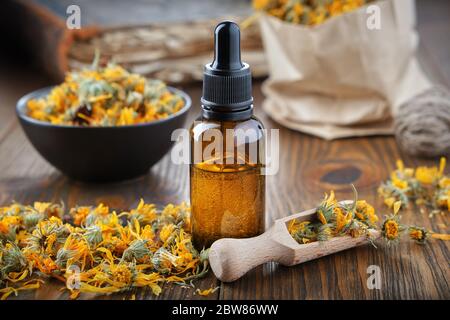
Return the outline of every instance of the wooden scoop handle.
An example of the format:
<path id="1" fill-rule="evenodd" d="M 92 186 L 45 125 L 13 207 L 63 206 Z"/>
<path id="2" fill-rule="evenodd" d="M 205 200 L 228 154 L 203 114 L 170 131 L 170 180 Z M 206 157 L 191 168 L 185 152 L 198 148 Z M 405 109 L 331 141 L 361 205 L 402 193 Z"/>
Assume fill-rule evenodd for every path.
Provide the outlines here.
<path id="1" fill-rule="evenodd" d="M 274 227 L 263 234 L 254 238 L 238 239 L 225 238 L 215 241 L 211 247 L 209 253 L 209 259 L 212 270 L 218 279 L 224 282 L 230 282 L 236 280 L 255 267 L 264 263 L 272 261 L 283 263 L 285 259 L 289 257 L 289 250 L 277 242 L 273 240 L 273 233 Z"/>

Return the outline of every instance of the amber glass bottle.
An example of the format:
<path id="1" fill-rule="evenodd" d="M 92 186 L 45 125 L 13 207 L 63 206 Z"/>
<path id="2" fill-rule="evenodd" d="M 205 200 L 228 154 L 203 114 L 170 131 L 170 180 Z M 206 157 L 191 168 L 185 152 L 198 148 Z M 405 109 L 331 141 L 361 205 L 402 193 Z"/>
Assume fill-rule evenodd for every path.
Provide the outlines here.
<path id="1" fill-rule="evenodd" d="M 253 116 L 253 101 L 251 93 L 251 75 L 249 66 L 240 60 L 240 36 L 238 26 L 231 22 L 223 22 L 215 28 L 215 57 L 213 62 L 205 66 L 201 116 L 195 121 L 191 128 L 191 162 L 190 173 L 191 183 L 192 229 L 194 245 L 199 249 L 210 246 L 215 240 L 225 237 L 241 238 L 259 235 L 264 231 L 265 187 L 265 177 L 262 172 L 264 160 L 264 133 L 262 123 Z"/>

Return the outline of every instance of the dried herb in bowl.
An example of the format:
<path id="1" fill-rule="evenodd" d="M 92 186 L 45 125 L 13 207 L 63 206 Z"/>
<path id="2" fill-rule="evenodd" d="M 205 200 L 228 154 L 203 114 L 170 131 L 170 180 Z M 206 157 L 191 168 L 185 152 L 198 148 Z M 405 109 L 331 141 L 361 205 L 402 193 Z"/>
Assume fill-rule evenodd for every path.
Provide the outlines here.
<path id="1" fill-rule="evenodd" d="M 49 95 L 43 98 L 30 100 L 27 105 L 27 115 L 32 118 L 58 125 L 81 126 L 118 126 L 145 123 L 164 118 L 179 111 L 184 105 L 183 98 L 171 92 L 163 82 L 158 80 L 149 80 L 137 74 L 129 73 L 122 67 L 111 62 L 105 67 L 99 67 L 97 58 L 91 68 L 71 72 L 67 74 L 64 82 L 52 89 Z"/>

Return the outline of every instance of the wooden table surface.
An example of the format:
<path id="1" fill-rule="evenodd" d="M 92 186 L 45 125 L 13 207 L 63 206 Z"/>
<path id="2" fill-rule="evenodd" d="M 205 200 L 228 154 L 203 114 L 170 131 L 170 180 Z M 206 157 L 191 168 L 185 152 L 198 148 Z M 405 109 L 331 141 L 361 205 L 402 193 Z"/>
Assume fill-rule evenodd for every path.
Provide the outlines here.
<path id="1" fill-rule="evenodd" d="M 199 288 L 220 287 L 209 299 L 439 299 L 450 299 L 449 243 L 437 241 L 421 246 L 405 239 L 397 246 L 389 248 L 382 244 L 376 249 L 370 246 L 364 246 L 289 268 L 269 263 L 255 269 L 236 282 L 229 284 L 219 282 L 211 272 L 207 276 L 196 283 Z M 168 155 L 155 165 L 147 175 L 132 181 L 115 184 L 90 185 L 69 180 L 43 160 L 28 142 L 14 114 L 15 101 L 23 94 L 49 84 L 49 80 L 34 70 L 2 59 L 0 77 L 0 204 L 5 205 L 13 200 L 25 203 L 37 201 L 64 201 L 68 206 L 104 203 L 114 208 L 125 209 L 135 206 L 141 197 L 161 206 L 169 202 L 176 203 L 189 199 L 188 168 L 172 164 Z M 354 183 L 361 197 L 374 205 L 379 216 L 383 216 L 385 211 L 376 191 L 380 182 L 388 177 L 389 172 L 395 168 L 395 159 L 402 158 L 408 166 L 437 162 L 410 157 L 399 150 L 393 137 L 376 137 L 345 139 L 331 142 L 280 127 L 263 113 L 260 107 L 263 97 L 260 90 L 261 83 L 257 82 L 254 87 L 256 114 L 268 128 L 280 128 L 280 170 L 277 175 L 267 177 L 267 226 L 275 219 L 313 207 L 321 200 L 324 192 L 334 189 L 339 199 L 351 198 L 350 183 Z M 425 1 L 435 4 L 434 8 L 419 1 L 419 29 L 422 39 L 419 55 L 426 72 L 435 81 L 450 88 L 450 44 L 446 40 L 450 29 L 448 1 Z M 134 292 L 137 299 L 206 299 L 193 295 L 193 291 L 168 284 L 158 298 L 145 290 L 99 298 L 127 299 Z M 448 217 L 439 216 L 431 218 L 413 210 L 403 213 L 404 222 L 417 224 L 438 232 L 450 232 L 441 226 L 448 223 Z M 49 299 L 68 298 L 67 292 L 57 290 L 62 285 L 50 282 L 36 292 L 22 293 L 18 299 Z M 382 286 L 380 290 L 369 290 L 366 285 L 367 269 L 369 265 L 378 265 L 381 269 Z M 194 103 L 188 122 L 193 120 L 199 110 L 200 84 L 185 89 L 191 96 Z M 445 9 L 448 15 L 440 18 Z"/>

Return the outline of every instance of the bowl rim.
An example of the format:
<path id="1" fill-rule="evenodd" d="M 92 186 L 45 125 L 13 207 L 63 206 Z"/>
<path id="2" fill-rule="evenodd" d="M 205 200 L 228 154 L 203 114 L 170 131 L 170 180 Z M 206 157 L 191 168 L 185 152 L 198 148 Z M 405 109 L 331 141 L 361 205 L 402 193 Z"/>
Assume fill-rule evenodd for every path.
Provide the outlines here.
<path id="1" fill-rule="evenodd" d="M 167 86 L 169 91 L 182 97 L 186 104 L 181 109 L 165 118 L 143 123 L 133 124 L 134 125 L 111 126 L 81 126 L 67 125 L 53 124 L 49 122 L 38 120 L 30 117 L 26 115 L 25 110 L 28 101 L 31 99 L 42 96 L 48 93 L 57 86 L 49 86 L 35 90 L 21 97 L 16 104 L 16 114 L 18 118 L 29 123 L 40 126 L 56 128 L 100 130 L 108 129 L 112 130 L 130 128 L 136 128 L 150 126 L 156 124 L 167 122 L 186 113 L 192 107 L 192 101 L 190 97 L 186 92 L 171 86 Z"/>

